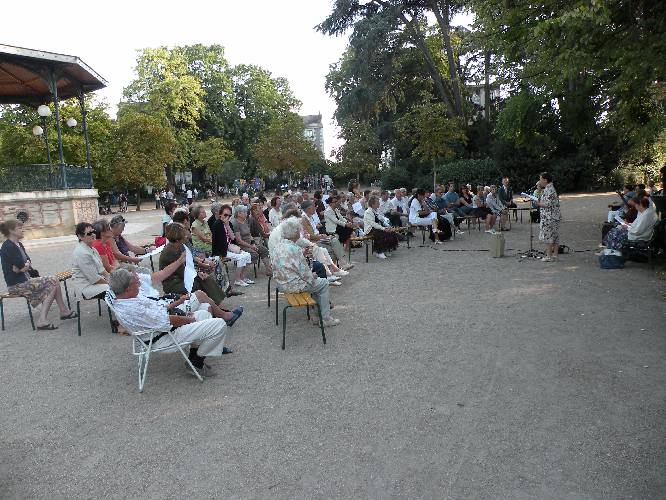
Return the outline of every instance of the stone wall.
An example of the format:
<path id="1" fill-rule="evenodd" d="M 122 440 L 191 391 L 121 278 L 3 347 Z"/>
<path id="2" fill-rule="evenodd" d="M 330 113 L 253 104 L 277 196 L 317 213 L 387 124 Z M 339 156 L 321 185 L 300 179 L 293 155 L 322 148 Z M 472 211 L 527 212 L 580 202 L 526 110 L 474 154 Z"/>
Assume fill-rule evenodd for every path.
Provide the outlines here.
<path id="1" fill-rule="evenodd" d="M 75 225 L 79 222 L 84 221 L 92 222 L 99 218 L 98 203 L 98 193 L 96 189 L 69 189 L 63 190 L 4 193 L 0 193 L 0 220 L 5 220 L 13 218 L 28 218 L 23 227 L 26 239 L 33 239 L 73 234 Z"/>

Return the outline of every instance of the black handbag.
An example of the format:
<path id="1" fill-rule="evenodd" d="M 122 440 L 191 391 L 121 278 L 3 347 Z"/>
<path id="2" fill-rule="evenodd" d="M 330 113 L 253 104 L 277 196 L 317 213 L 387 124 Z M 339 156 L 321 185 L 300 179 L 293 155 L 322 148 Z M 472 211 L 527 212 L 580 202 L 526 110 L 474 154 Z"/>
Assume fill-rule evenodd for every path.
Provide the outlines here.
<path id="1" fill-rule="evenodd" d="M 39 272 L 36 269 L 30 268 L 27 271 L 30 278 L 35 278 L 40 276 Z"/>

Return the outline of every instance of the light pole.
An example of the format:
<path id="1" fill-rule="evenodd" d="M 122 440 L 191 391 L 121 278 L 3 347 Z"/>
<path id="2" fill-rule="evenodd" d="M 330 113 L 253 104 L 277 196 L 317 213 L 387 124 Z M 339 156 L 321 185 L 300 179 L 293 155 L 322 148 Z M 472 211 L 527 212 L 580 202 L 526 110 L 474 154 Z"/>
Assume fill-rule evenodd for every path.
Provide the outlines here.
<path id="1" fill-rule="evenodd" d="M 42 126 L 35 126 L 33 129 L 33 134 L 36 136 L 42 135 L 43 132 L 47 155 L 47 160 L 50 167 L 51 165 L 51 161 L 49 145 L 48 140 L 48 134 L 47 129 L 46 118 L 51 115 L 51 111 L 48 105 L 41 105 L 36 109 L 41 119 Z"/>

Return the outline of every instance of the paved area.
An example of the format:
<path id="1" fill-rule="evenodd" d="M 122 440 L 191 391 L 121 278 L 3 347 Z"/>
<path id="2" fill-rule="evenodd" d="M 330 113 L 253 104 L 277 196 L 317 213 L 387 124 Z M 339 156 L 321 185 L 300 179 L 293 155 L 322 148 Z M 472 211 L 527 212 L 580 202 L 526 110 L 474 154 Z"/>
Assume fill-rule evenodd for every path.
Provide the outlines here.
<path id="1" fill-rule="evenodd" d="M 508 255 L 499 260 L 488 257 L 488 236 L 474 231 L 437 249 L 400 248 L 388 262 L 365 261 L 361 250 L 353 254 L 357 265 L 342 287 L 333 290 L 334 312 L 343 324 L 327 331 L 328 344 L 323 346 L 317 330 L 304 323 L 305 311 L 291 311 L 286 351 L 280 351 L 280 335 L 266 304 L 266 279 L 261 276 L 248 294 L 230 301 L 244 304 L 247 314 L 233 329 L 228 343 L 236 352 L 213 362 L 220 375 L 201 384 L 187 374 L 177 355 L 153 356 L 144 394 L 136 392 L 136 369 L 128 338 L 111 334 L 106 317 L 98 318 L 95 304 L 85 303 L 83 337 L 76 338 L 76 321 L 62 322 L 55 332 L 31 332 L 23 304 L 7 302 L 7 330 L 0 335 L 0 498 L 269 498 L 609 498 L 660 498 L 665 496 L 666 304 L 659 296 L 657 280 L 645 264 L 631 264 L 619 271 L 600 270 L 592 253 L 609 196 L 580 196 L 563 199 L 563 242 L 578 251 L 551 265 L 515 257 L 529 246 L 529 225 L 515 224 L 507 236 Z M 34 265 L 45 275 L 67 267 L 73 241 L 29 245 Z M 158 229 L 161 214 L 152 211 L 129 215 L 130 222 L 145 225 L 131 237 L 146 242 Z"/>

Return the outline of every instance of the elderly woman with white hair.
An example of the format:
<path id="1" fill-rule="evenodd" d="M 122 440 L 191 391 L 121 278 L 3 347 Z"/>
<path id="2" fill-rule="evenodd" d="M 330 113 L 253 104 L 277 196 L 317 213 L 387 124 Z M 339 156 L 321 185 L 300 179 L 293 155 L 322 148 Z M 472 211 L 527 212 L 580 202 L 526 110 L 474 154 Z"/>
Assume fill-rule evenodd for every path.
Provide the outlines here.
<path id="1" fill-rule="evenodd" d="M 281 223 L 283 239 L 279 241 L 271 257 L 273 262 L 274 276 L 280 290 L 289 293 L 310 292 L 319 305 L 322 320 L 325 327 L 337 326 L 341 322 L 330 315 L 329 282 L 326 278 L 319 278 L 311 269 L 301 247 L 295 243 L 301 238 L 301 223 L 296 217 L 290 217 Z"/>
<path id="2" fill-rule="evenodd" d="M 238 205 L 233 208 L 233 218 L 230 223 L 234 231 L 235 241 L 242 250 L 250 254 L 253 263 L 257 263 L 260 259 L 264 263 L 266 275 L 272 275 L 272 270 L 269 258 L 268 250 L 262 243 L 257 240 L 253 239 L 248 219 L 248 208 L 244 205 Z"/>

